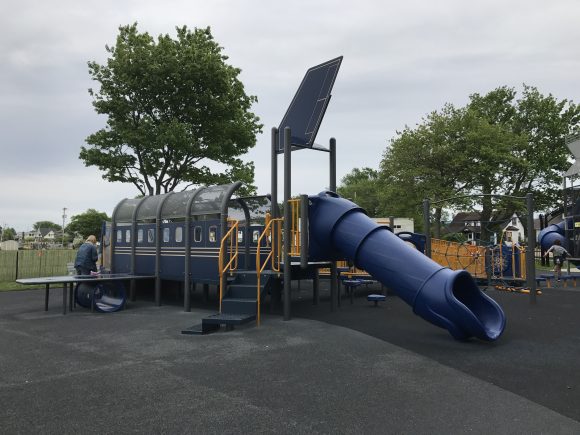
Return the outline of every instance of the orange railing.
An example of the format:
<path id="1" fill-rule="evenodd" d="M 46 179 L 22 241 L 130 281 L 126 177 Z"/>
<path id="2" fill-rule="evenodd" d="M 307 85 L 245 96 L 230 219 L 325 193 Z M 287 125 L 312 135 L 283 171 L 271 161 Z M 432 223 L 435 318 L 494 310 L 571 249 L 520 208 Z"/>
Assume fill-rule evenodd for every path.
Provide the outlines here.
<path id="1" fill-rule="evenodd" d="M 257 242 L 256 261 L 257 283 L 257 315 L 256 319 L 258 327 L 260 325 L 261 299 L 261 274 L 269 263 L 272 271 L 280 272 L 282 245 L 282 230 L 283 218 L 275 218 L 268 220 L 264 229 Z M 261 249 L 263 238 L 266 238 L 266 244 L 271 246 L 271 249 L 263 263 L 261 261 Z"/>
<path id="2" fill-rule="evenodd" d="M 238 220 L 229 220 L 228 222 L 231 226 L 227 233 L 223 236 L 220 244 L 219 259 L 219 274 L 220 284 L 219 307 L 220 314 L 222 310 L 222 302 L 225 285 L 225 275 L 227 272 L 231 272 L 237 269 L 238 263 Z M 229 255 L 229 261 L 225 264 L 225 258 L 228 253 Z"/>

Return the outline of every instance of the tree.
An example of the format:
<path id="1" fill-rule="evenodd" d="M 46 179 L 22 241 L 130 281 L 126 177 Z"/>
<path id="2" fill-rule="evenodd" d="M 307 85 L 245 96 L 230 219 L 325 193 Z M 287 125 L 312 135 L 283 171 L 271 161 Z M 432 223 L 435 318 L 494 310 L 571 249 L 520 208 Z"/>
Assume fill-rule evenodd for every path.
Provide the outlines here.
<path id="1" fill-rule="evenodd" d="M 99 240 L 101 236 L 102 223 L 111 219 L 106 213 L 98 211 L 94 209 L 88 209 L 86 212 L 72 216 L 70 223 L 66 228 L 66 232 L 72 234 L 79 233 L 84 239 L 90 235 L 95 235 Z"/>
<path id="2" fill-rule="evenodd" d="M 337 190 L 340 195 L 353 201 L 366 210 L 370 217 L 379 217 L 378 213 L 380 209 L 379 196 L 380 187 L 379 184 L 379 176 L 378 171 L 371 168 L 366 167 L 361 169 L 355 168 L 351 172 L 342 178 L 341 183 Z"/>
<path id="3" fill-rule="evenodd" d="M 535 194 L 537 210 L 557 202 L 562 173 L 567 169 L 569 152 L 564 144 L 565 136 L 580 129 L 580 107 L 567 100 L 558 101 L 552 95 L 544 96 L 536 88 L 524 85 L 521 99 L 516 100 L 516 90 L 506 87 L 499 87 L 485 95 L 473 94 L 465 107 L 459 108 L 447 104 L 440 112 L 433 112 L 414 129 L 406 127 L 391 143 L 381 161 L 381 178 L 385 180 L 385 201 L 415 212 L 423 196 L 436 200 L 458 195 L 485 195 L 455 203 L 441 204 L 435 208 L 434 221 L 439 224 L 443 206 L 468 207 L 479 206 L 482 210 L 482 221 L 489 221 L 495 209 L 504 209 L 509 216 L 518 208 L 522 209 L 522 203 L 511 200 L 494 200 L 490 195 L 524 196 L 531 191 Z M 486 238 L 486 228 L 482 227 L 482 238 Z"/>
<path id="4" fill-rule="evenodd" d="M 33 228 L 34 230 L 38 230 L 41 228 L 46 228 L 54 230 L 61 230 L 62 228 L 61 226 L 57 224 L 50 221 L 39 221 L 33 224 Z"/>
<path id="5" fill-rule="evenodd" d="M 115 47 L 105 47 L 110 56 L 104 66 L 93 61 L 88 63 L 90 76 L 101 85 L 98 91 L 89 89 L 96 112 L 107 116 L 107 126 L 87 137 L 88 147 L 82 147 L 80 155 L 86 166 L 96 166 L 104 172 L 103 178 L 107 180 L 133 183 L 143 196 L 168 192 L 182 186 L 220 184 L 239 180 L 245 183 L 245 194 L 256 190 L 253 185 L 254 169 L 253 163 L 244 163 L 239 157 L 255 145 L 257 133 L 261 132 L 260 119 L 249 110 L 257 98 L 246 95 L 243 84 L 238 79 L 241 70 L 226 63 L 227 58 L 214 40 L 209 28 L 189 30 L 186 26 L 177 29 L 177 40 L 161 34 L 156 40 L 147 33 L 138 33 L 137 24 L 120 27 Z"/>
<path id="6" fill-rule="evenodd" d="M 1 238 L 2 241 L 13 240 L 15 240 L 16 236 L 16 232 L 14 228 L 9 227 L 5 227 L 7 228 L 2 229 L 2 233 Z"/>

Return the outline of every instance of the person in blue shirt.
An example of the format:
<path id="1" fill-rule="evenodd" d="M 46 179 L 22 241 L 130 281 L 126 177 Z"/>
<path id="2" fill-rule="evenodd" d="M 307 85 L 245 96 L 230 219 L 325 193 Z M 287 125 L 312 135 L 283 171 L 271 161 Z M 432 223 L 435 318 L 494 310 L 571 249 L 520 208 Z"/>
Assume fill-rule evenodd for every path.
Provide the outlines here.
<path id="1" fill-rule="evenodd" d="M 76 257 L 75 261 L 74 266 L 78 275 L 90 275 L 91 271 L 97 271 L 96 263 L 98 259 L 98 254 L 96 246 L 96 238 L 94 235 L 90 235 L 87 239 L 79 248 Z"/>

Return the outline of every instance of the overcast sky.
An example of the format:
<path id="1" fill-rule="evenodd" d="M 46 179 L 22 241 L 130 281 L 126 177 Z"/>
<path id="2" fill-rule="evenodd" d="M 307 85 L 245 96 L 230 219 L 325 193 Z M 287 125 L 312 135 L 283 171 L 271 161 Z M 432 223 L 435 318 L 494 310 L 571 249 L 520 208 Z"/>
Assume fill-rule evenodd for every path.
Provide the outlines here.
<path id="1" fill-rule="evenodd" d="M 105 118 L 95 115 L 87 89 L 97 85 L 90 80 L 86 61 L 93 60 L 103 63 L 107 57 L 105 45 L 114 45 L 119 26 L 139 22 L 139 31 L 175 36 L 175 26 L 209 27 L 233 65 L 242 69 L 241 78 L 248 94 L 256 95 L 260 101 L 252 108 L 265 125 L 255 147 L 245 158 L 256 163 L 256 182 L 260 194 L 270 192 L 270 129 L 278 125 L 307 68 L 341 55 L 345 56 L 333 90 L 333 97 L 315 142 L 326 145 L 331 136 L 337 139 L 337 174 L 339 179 L 356 167 L 377 167 L 389 140 L 406 125 L 415 125 L 429 112 L 441 108 L 446 101 L 463 106 L 472 92 L 485 93 L 503 84 L 521 89 L 522 83 L 537 86 L 542 93 L 580 102 L 580 1 L 486 1 L 442 0 L 434 2 L 377 0 L 337 1 L 196 0 L 134 1 L 4 0 L 0 23 L 0 222 L 21 231 L 30 229 L 35 221 L 48 220 L 61 224 L 64 206 L 68 219 L 93 207 L 110 215 L 119 200 L 138 194 L 133 185 L 105 182 L 96 168 L 85 168 L 78 156 L 86 137 L 105 125 Z M 328 154 L 305 150 L 293 153 L 293 194 L 314 194 L 328 187 Z"/>

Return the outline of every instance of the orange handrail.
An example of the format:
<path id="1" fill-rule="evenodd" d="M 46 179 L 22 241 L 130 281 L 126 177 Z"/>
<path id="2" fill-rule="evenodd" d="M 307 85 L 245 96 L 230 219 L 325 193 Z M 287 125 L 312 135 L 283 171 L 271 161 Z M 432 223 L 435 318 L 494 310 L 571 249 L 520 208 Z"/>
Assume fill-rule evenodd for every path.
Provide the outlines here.
<path id="1" fill-rule="evenodd" d="M 256 321 L 258 326 L 260 326 L 261 296 L 260 287 L 261 289 L 261 274 L 264 270 L 270 261 L 272 271 L 280 272 L 282 236 L 282 228 L 283 218 L 275 218 L 269 220 L 257 241 L 256 261 L 257 281 L 257 314 Z M 271 249 L 268 255 L 262 265 L 260 255 L 262 239 L 267 235 L 271 235 Z M 267 236 L 265 241 L 268 241 Z"/>
<path id="2" fill-rule="evenodd" d="M 233 225 L 222 238 L 220 245 L 219 258 L 219 273 L 220 285 L 219 308 L 220 314 L 222 310 L 223 289 L 224 291 L 225 281 L 224 276 L 226 272 L 236 270 L 238 263 L 238 221 L 233 219 L 228 221 Z M 227 249 L 230 255 L 230 258 L 228 263 L 224 265 L 224 260 L 226 248 L 225 244 L 229 239 L 229 249 Z"/>

